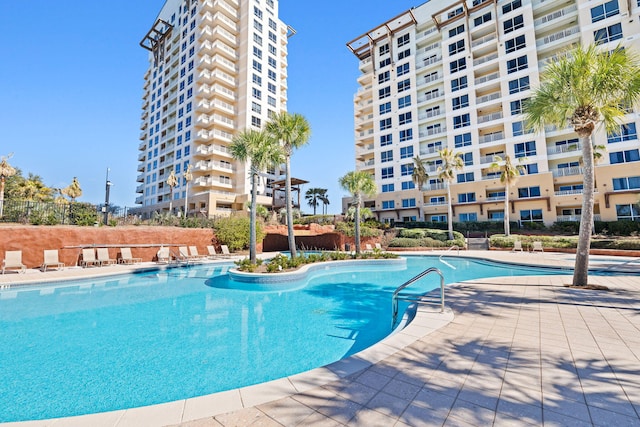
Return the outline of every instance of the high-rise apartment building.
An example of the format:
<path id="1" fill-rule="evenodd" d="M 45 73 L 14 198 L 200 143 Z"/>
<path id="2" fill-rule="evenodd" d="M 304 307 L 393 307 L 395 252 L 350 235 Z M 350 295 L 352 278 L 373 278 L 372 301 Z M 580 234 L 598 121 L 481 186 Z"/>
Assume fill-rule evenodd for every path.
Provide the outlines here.
<path id="1" fill-rule="evenodd" d="M 366 202 L 381 221 L 447 221 L 447 184 L 438 179 L 439 150 L 448 147 L 461 154 L 464 164 L 451 185 L 453 221 L 503 221 L 505 190 L 497 171 L 490 168 L 496 156 L 508 155 L 516 162 L 521 160 L 526 172 L 510 190 L 510 219 L 523 222 L 543 222 L 548 225 L 557 221 L 580 220 L 583 187 L 580 140 L 571 129 L 547 129 L 541 133 L 529 133 L 523 123 L 522 103 L 540 83 L 540 73 L 549 62 L 573 45 L 597 43 L 605 50 L 620 45 L 640 52 L 640 0 L 465 0 L 455 1 L 433 0 L 409 10 L 356 38 L 347 45 L 359 60 L 359 89 L 354 98 L 356 169 L 372 173 L 378 186 L 378 196 Z M 610 221 L 625 219 L 640 220 L 640 145 L 637 132 L 640 116 L 637 109 L 629 110 L 618 130 L 609 134 L 599 128 L 595 135 L 595 143 L 604 147 L 596 167 L 595 216 L 597 220 Z M 413 159 L 417 156 L 426 161 L 429 178 L 423 189 L 417 189 L 412 179 Z"/>
<path id="2" fill-rule="evenodd" d="M 145 215 L 169 209 L 170 203 L 175 213 L 183 211 L 186 202 L 189 214 L 212 216 L 228 214 L 235 210 L 242 210 L 250 195 L 247 164 L 235 161 L 230 154 L 228 148 L 235 132 L 245 129 L 260 129 L 273 114 L 287 110 L 287 40 L 292 30 L 278 19 L 278 0 L 166 0 L 153 26 L 140 43 L 149 53 L 149 67 L 144 76 L 143 110 L 138 159 L 138 182 L 136 203 L 142 205 L 138 210 Z M 267 171 L 267 180 L 261 184 L 258 203 L 271 206 L 272 183 L 279 171 Z M 167 181 L 172 171 L 178 179 L 172 188 Z"/>

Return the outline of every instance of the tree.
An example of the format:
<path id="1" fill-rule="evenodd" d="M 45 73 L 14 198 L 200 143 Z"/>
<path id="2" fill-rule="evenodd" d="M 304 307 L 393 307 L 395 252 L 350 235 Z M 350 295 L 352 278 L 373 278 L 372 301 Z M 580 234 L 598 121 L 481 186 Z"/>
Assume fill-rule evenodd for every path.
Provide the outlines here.
<path id="1" fill-rule="evenodd" d="M 75 202 L 77 198 L 81 197 L 82 193 L 82 190 L 78 181 L 76 177 L 74 177 L 71 184 L 63 189 L 60 190 L 60 193 L 70 198 L 72 202 Z"/>
<path id="2" fill-rule="evenodd" d="M 339 183 L 342 188 L 350 193 L 353 199 L 352 205 L 354 205 L 356 210 L 355 215 L 355 239 L 356 253 L 360 254 L 360 223 L 361 215 L 360 211 L 362 202 L 364 197 L 374 197 L 376 194 L 376 185 L 374 180 L 369 173 L 362 171 L 353 171 L 348 173 L 339 179 Z"/>
<path id="3" fill-rule="evenodd" d="M 16 169 L 11 166 L 7 161 L 12 155 L 11 154 L 7 156 L 2 156 L 0 163 L 0 219 L 3 215 L 4 201 L 5 179 L 12 176 L 16 174 Z"/>
<path id="4" fill-rule="evenodd" d="M 510 236 L 509 208 L 509 192 L 512 185 L 514 185 L 520 176 L 525 173 L 525 167 L 521 164 L 522 158 L 519 163 L 515 165 L 513 164 L 509 155 L 506 155 L 504 160 L 499 156 L 494 156 L 494 162 L 490 165 L 490 169 L 500 171 L 500 180 L 505 186 L 504 213 L 504 232 L 505 236 Z"/>
<path id="5" fill-rule="evenodd" d="M 326 194 L 327 189 L 315 188 L 311 188 L 305 192 L 305 198 L 307 201 L 309 206 L 313 207 L 313 215 L 316 216 L 316 209 L 324 194 Z"/>
<path id="6" fill-rule="evenodd" d="M 420 193 L 421 204 L 423 199 L 422 190 L 429 178 L 426 168 L 422 159 L 418 156 L 413 158 L 414 162 L 412 176 L 412 180 L 417 187 Z M 420 212 L 420 216 L 422 217 L 422 212 Z"/>
<path id="7" fill-rule="evenodd" d="M 184 214 L 185 218 L 188 217 L 188 200 L 189 186 L 189 182 L 192 181 L 193 177 L 192 170 L 192 166 L 190 163 L 186 169 L 185 169 L 183 173 L 183 177 L 185 185 L 185 193 L 184 210 Z"/>
<path id="8" fill-rule="evenodd" d="M 54 193 L 54 189 L 47 187 L 43 182 L 41 176 L 29 173 L 27 178 L 22 180 L 17 183 L 17 191 L 20 198 L 29 201 L 36 201 L 40 202 L 45 201 L 50 201 L 52 198 Z"/>
<path id="9" fill-rule="evenodd" d="M 620 46 L 611 51 L 602 50 L 593 44 L 587 47 L 578 46 L 556 60 L 547 64 L 541 75 L 541 86 L 534 91 L 529 101 L 525 103 L 523 111 L 528 127 L 541 131 L 547 124 L 562 128 L 570 124 L 581 140 L 584 184 L 583 191 L 582 209 L 573 281 L 573 286 L 586 286 L 588 282 L 589 251 L 594 212 L 594 147 L 593 134 L 597 126 L 603 125 L 608 132 L 613 132 L 626 113 L 625 109 L 637 104 L 640 97 L 640 64 L 636 55 Z"/>
<path id="10" fill-rule="evenodd" d="M 326 189 L 322 189 L 322 191 L 319 197 L 320 200 L 323 204 L 323 214 L 326 215 L 328 210 L 327 206 L 331 203 L 330 202 L 327 194 L 328 190 Z"/>
<path id="11" fill-rule="evenodd" d="M 455 172 L 463 168 L 464 163 L 459 153 L 454 153 L 450 148 L 445 148 L 438 151 L 439 155 L 442 160 L 442 164 L 438 168 L 438 178 L 444 182 L 447 182 L 447 190 L 448 212 L 447 218 L 448 222 L 448 228 L 449 240 L 454 240 L 453 231 L 453 224 L 452 219 L 453 213 L 451 195 L 451 184 L 455 176 Z"/>
<path id="12" fill-rule="evenodd" d="M 174 170 L 172 169 L 166 181 L 166 184 L 170 187 L 169 214 L 170 215 L 172 215 L 172 211 L 173 209 L 172 205 L 173 201 L 173 191 L 174 187 L 178 184 L 178 181 Z"/>
<path id="13" fill-rule="evenodd" d="M 283 159 L 283 152 L 277 141 L 264 131 L 260 131 L 249 129 L 241 132 L 234 137 L 230 149 L 232 156 L 237 160 L 250 162 L 251 195 L 250 216 L 250 229 L 249 244 L 250 254 L 249 258 L 251 264 L 256 264 L 257 228 L 257 190 L 259 183 L 259 176 L 260 172 L 276 164 L 280 163 Z"/>
<path id="14" fill-rule="evenodd" d="M 285 199 L 287 215 L 288 239 L 289 248 L 292 258 L 295 258 L 296 252 L 295 239 L 293 225 L 293 209 L 291 191 L 291 182 L 290 159 L 294 149 L 298 149 L 307 143 L 310 137 L 311 130 L 308 121 L 301 114 L 291 114 L 287 112 L 282 112 L 275 115 L 266 125 L 266 131 L 275 139 L 280 142 L 284 151 L 285 163 Z"/>

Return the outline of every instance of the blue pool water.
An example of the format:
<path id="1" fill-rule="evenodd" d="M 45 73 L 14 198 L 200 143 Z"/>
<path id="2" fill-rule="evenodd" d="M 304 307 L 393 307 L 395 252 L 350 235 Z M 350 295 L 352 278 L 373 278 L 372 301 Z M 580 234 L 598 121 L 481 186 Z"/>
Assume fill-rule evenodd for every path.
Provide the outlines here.
<path id="1" fill-rule="evenodd" d="M 301 372 L 333 362 L 367 348 L 391 333 L 391 295 L 400 284 L 432 265 L 442 269 L 447 283 L 492 276 L 559 274 L 559 270 L 500 265 L 487 262 L 450 258 L 444 264 L 434 257 L 407 257 L 406 265 L 390 267 L 333 267 L 314 272 L 285 291 L 246 291 L 229 288 L 226 272 L 232 264 L 202 265 L 80 281 L 4 290 L 0 292 L 0 422 L 51 418 L 114 410 L 188 398 L 263 382 Z M 437 276 L 428 276 L 408 289 L 419 293 L 433 289 L 439 284 Z"/>

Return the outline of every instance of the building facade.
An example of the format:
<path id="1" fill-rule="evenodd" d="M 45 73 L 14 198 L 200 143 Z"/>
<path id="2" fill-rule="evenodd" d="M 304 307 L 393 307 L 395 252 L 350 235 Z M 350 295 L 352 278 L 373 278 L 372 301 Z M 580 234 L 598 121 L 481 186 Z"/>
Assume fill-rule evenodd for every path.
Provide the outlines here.
<path id="1" fill-rule="evenodd" d="M 243 209 L 251 193 L 247 163 L 234 161 L 228 149 L 236 132 L 245 129 L 261 129 L 269 118 L 287 108 L 287 41 L 293 30 L 278 19 L 278 0 L 166 0 L 154 24 L 140 44 L 149 52 L 149 67 L 144 76 L 144 87 L 138 160 L 137 193 L 136 203 L 142 216 L 171 209 L 176 214 L 187 210 L 190 215 L 213 217 Z M 278 170 L 267 171 L 258 191 L 260 204 L 270 206 L 272 201 L 272 182 L 279 174 Z M 174 186 L 169 186 L 168 178 L 173 173 L 177 178 Z"/>
<path id="2" fill-rule="evenodd" d="M 381 221 L 412 221 L 447 222 L 447 203 L 452 202 L 454 222 L 477 221 L 503 221 L 505 192 L 499 172 L 490 168 L 496 156 L 522 162 L 525 172 L 510 190 L 510 219 L 514 221 L 550 223 L 580 219 L 582 200 L 581 145 L 572 129 L 547 129 L 540 133 L 530 133 L 524 128 L 522 103 L 540 83 L 540 73 L 549 62 L 574 45 L 598 43 L 606 50 L 620 45 L 640 51 L 640 0 L 469 0 L 455 1 L 433 0 L 398 15 L 347 44 L 359 60 L 359 88 L 354 98 L 356 169 L 372 173 L 378 186 L 378 196 L 366 203 Z M 617 132 L 608 134 L 601 128 L 595 134 L 595 144 L 603 146 L 596 170 L 595 220 L 612 221 L 626 219 L 640 220 L 640 145 L 637 132 L 640 116 L 637 108 L 629 110 Z M 447 200 L 447 183 L 438 180 L 439 150 L 447 147 L 460 154 L 464 163 L 451 185 L 451 201 Z M 429 179 L 421 190 L 412 181 L 413 166 L 416 155 L 425 161 Z"/>

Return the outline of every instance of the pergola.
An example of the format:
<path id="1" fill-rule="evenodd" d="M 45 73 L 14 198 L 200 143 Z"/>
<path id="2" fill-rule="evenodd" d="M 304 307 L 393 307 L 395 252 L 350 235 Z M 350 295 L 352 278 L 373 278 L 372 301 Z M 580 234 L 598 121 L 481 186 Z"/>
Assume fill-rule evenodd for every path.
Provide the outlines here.
<path id="1" fill-rule="evenodd" d="M 285 195 L 285 180 L 283 179 L 281 180 L 273 181 L 272 184 L 273 188 L 272 197 L 272 207 L 274 210 L 278 208 L 286 206 Z M 308 183 L 310 181 L 303 180 L 298 178 L 292 177 L 291 180 L 291 191 L 297 193 L 297 203 L 295 202 L 295 198 L 293 198 L 293 208 L 300 208 L 300 185 Z M 282 192 L 281 196 L 277 195 Z"/>

